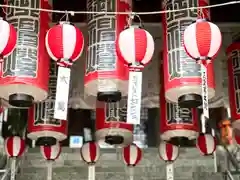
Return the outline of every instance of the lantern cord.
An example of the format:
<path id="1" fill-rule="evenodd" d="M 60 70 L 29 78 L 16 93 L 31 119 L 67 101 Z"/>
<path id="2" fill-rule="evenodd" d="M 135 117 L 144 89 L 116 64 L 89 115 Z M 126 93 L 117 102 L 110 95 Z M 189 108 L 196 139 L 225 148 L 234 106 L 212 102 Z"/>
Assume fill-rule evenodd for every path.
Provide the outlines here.
<path id="1" fill-rule="evenodd" d="M 39 8 L 23 7 L 11 5 L 0 4 L 0 7 L 5 8 L 9 8 L 25 10 L 30 10 L 41 11 L 45 12 L 54 13 L 69 14 L 73 16 L 75 14 L 95 14 L 114 15 L 120 14 L 135 15 L 150 15 L 167 13 L 178 12 L 189 10 L 197 10 L 209 8 L 221 7 L 230 5 L 239 4 L 240 4 L 240 1 L 231 1 L 229 2 L 216 4 L 212 5 L 197 7 L 191 7 L 178 9 L 170 10 L 159 11 L 143 12 L 117 12 L 99 11 L 69 11 L 55 10 Z M 5 9 L 4 12 L 6 12 Z"/>
<path id="2" fill-rule="evenodd" d="M 207 63 L 205 66 L 202 61 L 201 66 L 201 71 L 202 87 L 202 103 L 203 111 L 203 115 L 202 122 L 204 118 L 205 119 L 204 122 L 205 120 L 204 124 L 201 125 L 203 126 L 207 125 L 206 124 L 206 122 L 209 118 L 209 114 L 208 99 L 208 92 L 207 75 Z M 205 133 L 206 131 L 206 130 L 204 126 L 204 130 L 205 132 L 202 133 Z"/>
<path id="3" fill-rule="evenodd" d="M 13 157 L 11 161 L 11 180 L 15 180 L 15 176 L 16 172 L 15 173 L 16 169 L 16 157 Z"/>
<path id="4" fill-rule="evenodd" d="M 48 160 L 47 165 L 47 180 L 52 180 L 52 161 L 50 160 Z"/>
<path id="5" fill-rule="evenodd" d="M 173 162 L 167 162 L 166 165 L 166 179 L 169 180 L 174 180 L 174 171 Z"/>
<path id="6" fill-rule="evenodd" d="M 88 180 L 95 180 L 95 166 L 93 165 L 89 165 L 88 170 Z"/>

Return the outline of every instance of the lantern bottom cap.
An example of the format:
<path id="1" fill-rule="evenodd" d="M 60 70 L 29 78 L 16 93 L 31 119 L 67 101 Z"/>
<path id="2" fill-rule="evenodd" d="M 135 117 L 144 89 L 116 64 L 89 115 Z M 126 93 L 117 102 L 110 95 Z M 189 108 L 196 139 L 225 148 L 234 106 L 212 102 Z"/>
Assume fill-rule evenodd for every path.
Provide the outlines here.
<path id="1" fill-rule="evenodd" d="M 171 138 L 168 142 L 174 145 L 184 147 L 191 147 L 195 146 L 195 140 L 191 140 L 186 137 L 173 137 L 175 138 Z"/>
<path id="2" fill-rule="evenodd" d="M 121 128 L 103 128 L 105 129 L 100 129 L 96 131 L 95 135 L 97 140 L 100 146 L 100 144 L 107 145 L 111 145 L 107 143 L 106 142 L 107 136 L 109 141 L 110 140 L 110 136 L 114 137 L 115 136 L 119 136 L 123 138 L 123 142 L 120 144 L 112 144 L 117 148 L 121 148 L 126 146 L 132 143 L 133 141 L 133 135 L 132 131 L 127 129 Z"/>
<path id="3" fill-rule="evenodd" d="M 109 92 L 98 92 L 97 95 L 97 99 L 98 101 L 109 102 L 116 102 L 120 101 L 122 96 L 120 91 L 113 91 Z"/>
<path id="4" fill-rule="evenodd" d="M 47 127 L 43 125 L 38 127 L 40 128 L 38 130 L 34 129 L 28 128 L 28 132 L 27 136 L 29 139 L 37 141 L 39 138 L 46 137 L 51 137 L 57 139 L 57 141 L 62 141 L 66 139 L 67 137 L 67 136 L 66 132 L 63 132 L 54 130 L 54 128 L 51 130 L 49 130 L 49 127 Z M 44 129 L 45 128 L 46 128 L 48 129 Z"/>
<path id="5" fill-rule="evenodd" d="M 41 146 L 51 146 L 56 144 L 57 142 L 56 138 L 52 137 L 40 137 L 42 138 L 38 138 L 37 143 Z"/>
<path id="6" fill-rule="evenodd" d="M 160 140 L 161 139 L 165 141 L 170 142 L 177 145 L 183 146 L 189 142 L 191 145 L 191 142 L 194 142 L 195 145 L 195 141 L 199 134 L 197 128 L 190 129 L 186 128 L 183 127 L 182 129 L 166 130 L 168 131 L 161 132 L 160 136 Z M 188 142 L 181 144 L 182 141 L 188 141 Z"/>
<path id="7" fill-rule="evenodd" d="M 200 95 L 196 94 L 185 94 L 187 95 L 183 95 L 179 97 L 178 102 L 178 103 L 181 108 L 196 108 L 202 104 L 202 97 Z"/>
<path id="8" fill-rule="evenodd" d="M 105 141 L 107 144 L 114 145 L 118 145 L 123 143 L 124 141 L 124 137 L 119 135 L 109 135 L 105 137 Z"/>
<path id="9" fill-rule="evenodd" d="M 9 104 L 16 107 L 31 107 L 33 104 L 34 99 L 31 95 L 23 94 L 13 94 L 9 96 Z"/>

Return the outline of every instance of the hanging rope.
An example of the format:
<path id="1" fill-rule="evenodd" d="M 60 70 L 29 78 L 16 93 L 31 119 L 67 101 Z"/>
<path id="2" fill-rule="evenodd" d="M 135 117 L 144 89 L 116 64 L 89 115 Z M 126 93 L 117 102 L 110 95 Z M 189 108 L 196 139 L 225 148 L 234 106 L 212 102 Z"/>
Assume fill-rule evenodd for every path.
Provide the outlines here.
<path id="1" fill-rule="evenodd" d="M 70 14 L 70 15 L 74 16 L 74 14 L 99 14 L 114 15 L 118 14 L 137 15 L 150 15 L 167 13 L 184 11 L 189 10 L 198 10 L 207 8 L 211 8 L 227 6 L 236 4 L 240 4 L 240 1 L 231 1 L 229 2 L 216 4 L 212 5 L 197 7 L 191 7 L 179 9 L 170 10 L 160 11 L 142 12 L 117 12 L 99 11 L 70 11 L 54 10 L 39 8 L 22 7 L 18 6 L 10 5 L 0 4 L 0 7 L 5 8 L 9 8 L 25 10 L 31 10 L 47 12 L 52 13 Z"/>

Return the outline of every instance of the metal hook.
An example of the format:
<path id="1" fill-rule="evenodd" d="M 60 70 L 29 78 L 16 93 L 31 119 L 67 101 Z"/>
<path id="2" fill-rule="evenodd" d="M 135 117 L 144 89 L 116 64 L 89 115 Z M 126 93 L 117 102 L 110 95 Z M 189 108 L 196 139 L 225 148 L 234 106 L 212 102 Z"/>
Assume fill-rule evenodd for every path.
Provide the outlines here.
<path id="1" fill-rule="evenodd" d="M 59 21 L 62 21 L 66 16 L 66 20 L 68 23 L 69 19 L 68 11 L 65 11 L 65 14 L 61 17 Z"/>

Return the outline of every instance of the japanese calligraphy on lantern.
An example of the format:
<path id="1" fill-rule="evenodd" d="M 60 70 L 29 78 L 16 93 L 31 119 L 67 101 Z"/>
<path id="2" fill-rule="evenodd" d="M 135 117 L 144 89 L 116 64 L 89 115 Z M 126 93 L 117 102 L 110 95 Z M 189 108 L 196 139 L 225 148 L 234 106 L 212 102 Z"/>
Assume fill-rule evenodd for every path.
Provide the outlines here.
<path id="1" fill-rule="evenodd" d="M 35 105 L 35 119 L 34 117 L 35 123 L 33 123 L 37 126 L 38 125 L 42 125 L 61 126 L 61 120 L 55 119 L 54 118 L 54 113 L 55 101 L 56 93 L 57 75 L 57 64 L 53 61 L 51 61 L 50 65 L 50 69 L 49 88 L 49 94 L 48 98 L 44 101 Z"/>
<path id="2" fill-rule="evenodd" d="M 40 26 L 39 18 L 40 12 L 35 10 L 18 9 L 12 8 L 7 8 L 6 16 L 6 20 L 16 28 L 18 37 L 16 49 L 13 52 L 4 62 L 3 73 L 2 77 L 14 76 L 23 77 L 33 77 L 33 78 L 37 76 L 37 71 L 38 63 L 37 59 L 38 53 L 38 44 L 39 24 Z M 40 0 L 34 0 L 14 1 L 8 0 L 8 5 L 18 6 L 28 8 L 40 8 Z"/>
<path id="3" fill-rule="evenodd" d="M 183 36 L 182 35 L 186 27 L 196 20 L 198 14 L 197 10 L 184 10 L 186 11 L 172 12 L 166 13 L 166 23 L 167 33 L 168 55 L 168 62 L 169 80 L 172 80 L 176 78 L 189 77 L 200 77 L 200 65 L 197 65 L 195 61 L 190 58 L 186 53 L 182 45 L 182 41 Z M 198 0 L 176 0 L 174 1 L 170 0 L 166 0 L 164 4 L 166 10 L 170 10 L 181 9 L 191 7 L 198 7 Z"/>
<path id="4" fill-rule="evenodd" d="M 170 103 L 167 103 L 167 124 L 193 124 L 192 112 L 191 109 L 187 108 L 180 108 L 178 105 Z"/>
<path id="5" fill-rule="evenodd" d="M 240 111 L 240 52 L 239 50 L 235 50 L 231 52 L 231 56 L 233 69 L 234 83 L 235 97 L 236 107 L 236 111 L 239 115 Z"/>
<path id="6" fill-rule="evenodd" d="M 113 71 L 116 67 L 115 41 L 115 15 L 95 14 L 88 14 L 87 18 L 88 24 L 88 50 L 86 66 L 86 74 L 91 73 L 97 71 L 101 72 L 102 71 Z M 87 9 L 91 11 L 102 11 L 115 12 L 115 5 L 114 1 L 110 0 L 87 0 Z"/>

